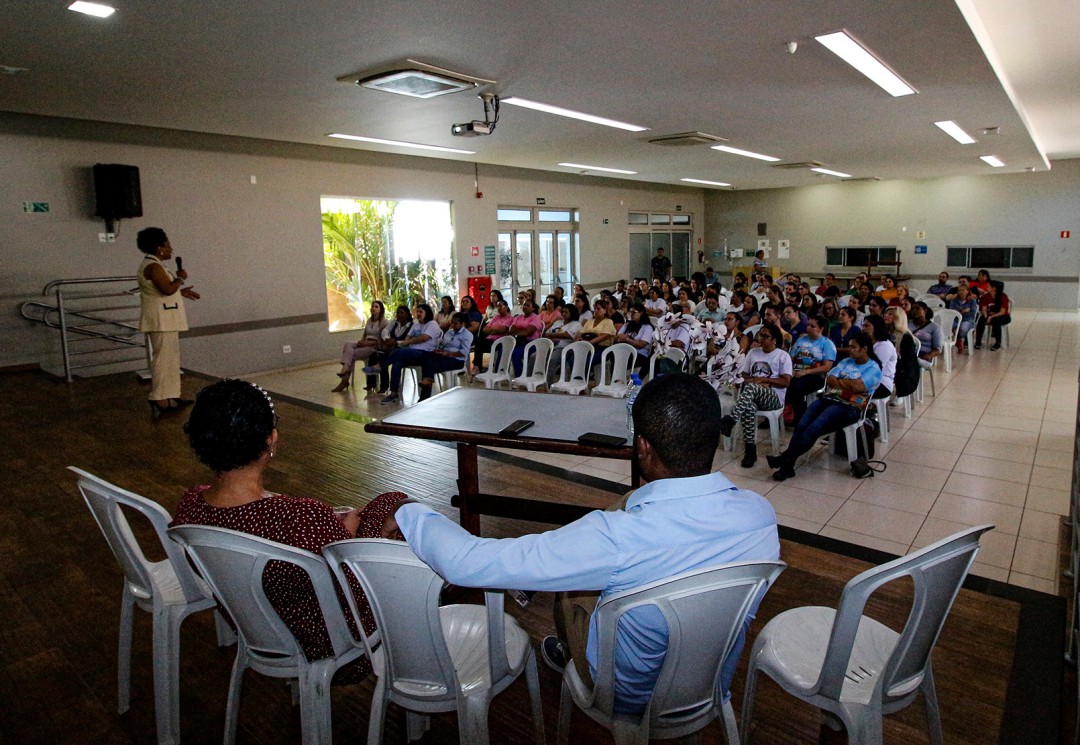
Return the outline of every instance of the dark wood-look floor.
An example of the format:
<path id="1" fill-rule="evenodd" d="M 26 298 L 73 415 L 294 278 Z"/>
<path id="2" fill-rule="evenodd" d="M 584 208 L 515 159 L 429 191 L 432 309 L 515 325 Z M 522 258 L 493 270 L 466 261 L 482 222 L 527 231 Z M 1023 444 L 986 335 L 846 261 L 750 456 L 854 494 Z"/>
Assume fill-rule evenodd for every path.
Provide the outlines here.
<path id="1" fill-rule="evenodd" d="M 75 465 L 173 508 L 184 488 L 209 476 L 187 449 L 180 416 L 151 422 L 144 387 L 127 375 L 62 384 L 37 373 L 0 374 L 0 601 L 4 610 L 0 638 L 0 743 L 154 743 L 149 616 L 137 613 L 130 713 L 116 716 L 116 650 L 121 574 L 64 466 Z M 384 490 L 403 490 L 449 514 L 455 471 L 455 451 L 439 445 L 365 434 L 360 423 L 279 401 L 281 443 L 268 486 L 283 493 L 320 496 L 335 504 L 362 504 Z M 1015 681 L 1017 635 L 1023 635 L 1025 605 L 1015 597 L 962 590 L 935 652 L 935 669 L 947 743 L 998 743 L 1004 723 L 1016 720 L 1026 681 Z M 200 614 L 186 621 L 182 636 L 182 730 L 186 743 L 220 742 L 232 649 L 216 649 L 209 614 Z M 785 539 L 782 554 L 789 567 L 763 602 L 748 645 L 763 623 L 785 609 L 808 604 L 835 605 L 845 581 L 871 564 L 821 548 Z M 299 742 L 299 718 L 282 683 L 249 673 L 245 681 L 238 742 L 268 744 Z M 820 729 L 815 710 L 762 683 L 753 728 L 755 743 L 843 742 L 845 738 Z M 568 492 L 599 507 L 612 498 L 611 490 L 567 481 L 556 472 L 544 473 L 499 459 L 480 458 L 484 489 L 524 496 Z M 532 742 L 523 680 L 495 700 L 491 713 L 492 743 Z M 334 722 L 337 742 L 364 741 L 372 683 L 334 691 Z M 922 702 L 886 719 L 886 743 L 926 743 Z M 876 594 L 869 612 L 894 627 L 903 622 L 908 606 L 904 587 Z M 553 631 L 549 598 L 541 593 L 524 612 L 511 608 L 535 640 Z M 542 665 L 541 678 L 548 742 L 554 742 L 559 678 Z M 457 742 L 455 716 L 437 716 L 423 743 Z M 545 526 L 484 518 L 485 535 L 513 535 Z M 580 713 L 575 716 L 573 742 L 612 740 Z M 393 708 L 385 735 L 387 743 L 405 742 L 402 712 Z M 740 710 L 745 661 L 735 679 L 735 707 Z M 723 742 L 718 725 L 703 734 L 705 743 Z M 184 383 L 191 395 L 203 382 L 189 376 Z M 1061 673 L 1051 660 L 1042 669 Z"/>

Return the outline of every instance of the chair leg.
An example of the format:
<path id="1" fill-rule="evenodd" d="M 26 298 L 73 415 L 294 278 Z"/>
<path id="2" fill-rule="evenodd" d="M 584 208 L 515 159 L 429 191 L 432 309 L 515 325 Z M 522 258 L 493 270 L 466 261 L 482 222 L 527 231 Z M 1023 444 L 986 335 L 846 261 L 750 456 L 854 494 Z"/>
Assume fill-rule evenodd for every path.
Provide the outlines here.
<path id="1" fill-rule="evenodd" d="M 758 671 L 755 662 L 758 651 L 756 647 L 751 653 L 749 667 L 745 683 L 740 725 L 742 745 L 749 745 L 750 739 L 750 726 L 755 697 Z"/>
<path id="2" fill-rule="evenodd" d="M 725 738 L 727 745 L 740 745 L 740 738 L 736 719 L 731 701 L 730 700 L 722 704 L 722 712 Z"/>
<path id="3" fill-rule="evenodd" d="M 537 745 L 545 745 L 546 741 L 541 696 L 535 652 L 530 648 L 525 667 L 525 674 L 531 702 L 534 731 Z"/>
<path id="4" fill-rule="evenodd" d="M 226 647 L 237 643 L 237 636 L 222 614 L 219 608 L 214 610 L 215 627 L 217 643 L 218 647 Z"/>
<path id="5" fill-rule="evenodd" d="M 573 712 L 574 704 L 570 690 L 568 685 L 564 679 L 561 686 L 557 739 L 557 745 L 569 745 L 569 731 Z"/>
<path id="6" fill-rule="evenodd" d="M 921 686 L 924 698 L 929 737 L 931 745 L 943 745 L 944 741 L 941 727 L 939 706 L 936 691 L 930 660 L 928 659 L 925 669 L 924 676 Z"/>
<path id="7" fill-rule="evenodd" d="M 368 745 L 381 745 L 383 738 L 383 729 L 389 693 L 384 675 L 377 678 L 369 716 L 368 737 L 367 741 Z"/>
<path id="8" fill-rule="evenodd" d="M 430 717 L 423 714 L 411 711 L 406 711 L 406 730 L 407 742 L 414 742 L 422 738 L 430 728 Z"/>
<path id="9" fill-rule="evenodd" d="M 134 611 L 135 599 L 128 588 L 125 580 L 125 586 L 122 597 L 119 632 L 118 655 L 118 713 L 122 714 L 130 709 L 130 676 Z"/>
<path id="10" fill-rule="evenodd" d="M 611 723 L 611 729 L 616 745 L 648 745 L 649 741 L 649 731 L 647 718 L 639 724 L 634 724 L 622 719 L 616 718 Z"/>
<path id="11" fill-rule="evenodd" d="M 330 683 L 334 669 L 328 664 L 315 663 L 301 669 L 300 694 L 302 741 L 303 745 L 321 745 L 332 742 L 332 718 L 330 692 Z"/>
<path id="12" fill-rule="evenodd" d="M 153 624 L 153 672 L 155 700 L 155 711 L 159 745 L 180 743 L 179 710 L 179 670 L 180 626 L 184 616 L 180 613 L 174 613 L 170 606 L 155 610 Z"/>
<path id="13" fill-rule="evenodd" d="M 479 745 L 487 745 L 490 741 L 488 726 L 489 690 L 485 692 L 466 697 L 464 703 L 459 705 L 459 734 L 461 742 Z"/>
<path id="14" fill-rule="evenodd" d="M 936 384 L 933 367 L 931 366 L 928 370 L 930 378 L 931 386 L 931 395 L 936 398 Z"/>
<path id="15" fill-rule="evenodd" d="M 239 708 L 244 674 L 247 666 L 247 647 L 241 640 L 237 646 L 237 654 L 233 667 L 230 680 L 226 712 L 224 736 L 223 741 L 224 745 L 233 745 L 235 741 L 238 721 Z"/>

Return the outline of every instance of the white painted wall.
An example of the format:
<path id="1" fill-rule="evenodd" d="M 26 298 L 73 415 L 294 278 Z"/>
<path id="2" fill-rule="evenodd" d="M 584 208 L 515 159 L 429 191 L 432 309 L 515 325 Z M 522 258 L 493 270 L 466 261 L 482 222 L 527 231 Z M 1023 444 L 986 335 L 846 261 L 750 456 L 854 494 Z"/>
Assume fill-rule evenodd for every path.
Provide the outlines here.
<path id="1" fill-rule="evenodd" d="M 721 247 L 726 237 L 729 247 L 746 249 L 751 254 L 758 244 L 757 225 L 764 221 L 773 248 L 779 238 L 791 240 L 791 258 L 781 264 L 805 275 L 825 271 L 825 246 L 894 245 L 901 249 L 902 273 L 913 276 L 912 286 L 920 290 L 933 283 L 938 272 L 945 268 L 947 245 L 1035 245 L 1034 269 L 993 272 L 1007 284 L 1007 291 L 1022 307 L 1077 308 L 1080 273 L 1080 160 L 1055 161 L 1051 172 L 903 181 L 841 183 L 834 181 L 813 186 L 787 189 L 709 192 L 706 198 L 706 231 L 709 249 Z M 913 254 L 916 244 L 928 245 L 927 255 Z M 1060 239 L 1061 230 L 1071 230 L 1071 239 Z M 916 231 L 926 231 L 926 240 L 916 240 Z M 1067 279 L 1063 282 L 1050 282 L 1046 278 Z"/>
<path id="2" fill-rule="evenodd" d="M 23 320 L 17 313 L 20 302 L 37 296 L 48 281 L 59 278 L 134 274 L 141 257 L 134 243 L 137 230 L 151 225 L 165 228 L 203 300 L 187 305 L 191 328 L 301 316 L 326 311 L 319 198 L 323 195 L 447 200 L 453 203 L 458 259 L 464 291 L 469 247 L 496 244 L 496 207 L 501 204 L 532 205 L 542 196 L 549 206 L 581 208 L 582 278 L 586 284 L 609 284 L 628 273 L 626 213 L 632 209 L 674 211 L 677 204 L 702 223 L 704 196 L 702 190 L 480 165 L 479 177 L 483 200 L 475 197 L 473 164 L 461 162 L 62 120 L 0 114 L 0 303 L 0 366 L 40 362 L 59 354 L 58 334 Z M 349 333 L 331 335 L 323 322 L 183 339 L 182 350 L 184 367 L 213 374 L 234 375 L 336 357 Z M 140 167 L 144 217 L 122 222 L 117 244 L 98 243 L 104 222 L 94 216 L 94 193 L 90 168 L 97 162 L 130 164 Z M 49 201 L 49 214 L 25 214 L 21 207 L 24 200 Z M 292 345 L 292 354 L 282 355 L 284 344 Z"/>

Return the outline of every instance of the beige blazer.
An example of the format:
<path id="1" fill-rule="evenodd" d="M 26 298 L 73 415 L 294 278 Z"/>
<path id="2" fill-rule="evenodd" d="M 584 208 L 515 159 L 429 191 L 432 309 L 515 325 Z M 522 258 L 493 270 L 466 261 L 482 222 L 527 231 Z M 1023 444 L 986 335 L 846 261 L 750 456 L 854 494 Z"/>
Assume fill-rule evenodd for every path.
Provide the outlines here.
<path id="1" fill-rule="evenodd" d="M 163 295 L 150 280 L 144 276 L 145 269 L 153 263 L 160 264 L 172 280 L 176 276 L 156 256 L 146 255 L 140 265 L 137 274 L 137 278 L 141 299 L 141 313 L 139 330 L 143 332 L 180 331 L 189 330 L 183 296 L 178 291 L 171 295 Z"/>

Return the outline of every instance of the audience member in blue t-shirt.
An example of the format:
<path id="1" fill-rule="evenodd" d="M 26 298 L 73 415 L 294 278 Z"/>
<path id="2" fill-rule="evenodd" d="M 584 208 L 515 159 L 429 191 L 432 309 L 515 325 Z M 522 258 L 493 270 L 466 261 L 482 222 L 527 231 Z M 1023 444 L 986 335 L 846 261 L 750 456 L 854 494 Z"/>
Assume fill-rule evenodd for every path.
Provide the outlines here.
<path id="1" fill-rule="evenodd" d="M 819 390 L 824 386 L 826 376 L 835 364 L 837 357 L 837 350 L 835 344 L 823 334 L 827 322 L 820 316 L 814 316 L 807 320 L 806 333 L 793 342 L 789 353 L 792 359 L 793 373 L 786 400 L 791 406 L 794 414 L 794 421 L 798 422 L 807 409 L 806 396 Z"/>

